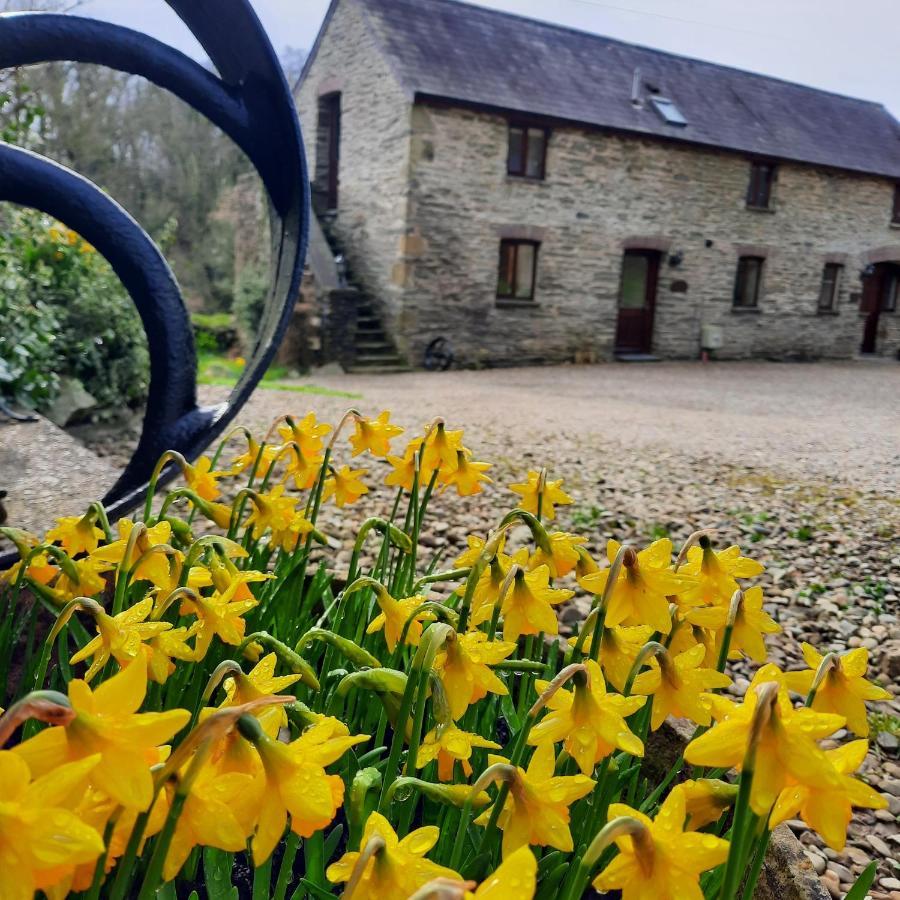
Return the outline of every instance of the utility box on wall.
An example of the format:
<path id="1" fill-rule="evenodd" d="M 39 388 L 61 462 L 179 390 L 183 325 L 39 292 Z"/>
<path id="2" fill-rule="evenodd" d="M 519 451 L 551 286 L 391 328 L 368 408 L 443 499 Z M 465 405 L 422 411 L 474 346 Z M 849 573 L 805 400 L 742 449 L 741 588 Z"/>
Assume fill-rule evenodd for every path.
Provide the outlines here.
<path id="1" fill-rule="evenodd" d="M 723 330 L 721 326 L 713 325 L 703 325 L 701 328 L 701 350 L 718 350 L 722 348 L 724 341 Z"/>

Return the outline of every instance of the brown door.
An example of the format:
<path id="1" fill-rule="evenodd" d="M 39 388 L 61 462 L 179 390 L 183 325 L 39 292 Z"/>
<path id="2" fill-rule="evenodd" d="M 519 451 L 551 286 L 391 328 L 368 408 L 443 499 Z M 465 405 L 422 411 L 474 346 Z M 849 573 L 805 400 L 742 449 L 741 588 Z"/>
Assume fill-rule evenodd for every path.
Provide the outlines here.
<path id="1" fill-rule="evenodd" d="M 872 274 L 865 276 L 863 280 L 863 289 L 860 304 L 860 311 L 866 315 L 860 352 L 864 354 L 875 353 L 876 347 L 878 324 L 882 303 L 882 296 L 885 279 L 885 270 L 883 265 L 875 265 Z"/>
<path id="2" fill-rule="evenodd" d="M 619 353 L 650 353 L 652 346 L 654 313 L 660 258 L 659 251 L 643 250 L 629 250 L 624 253 L 619 296 L 615 350 Z"/>

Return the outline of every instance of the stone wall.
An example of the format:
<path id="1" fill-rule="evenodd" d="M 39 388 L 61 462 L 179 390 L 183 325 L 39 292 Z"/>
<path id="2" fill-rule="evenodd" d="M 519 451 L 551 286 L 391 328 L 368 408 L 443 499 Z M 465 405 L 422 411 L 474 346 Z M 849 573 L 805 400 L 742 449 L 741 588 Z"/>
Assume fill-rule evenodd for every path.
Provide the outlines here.
<path id="1" fill-rule="evenodd" d="M 321 141 L 317 141 L 318 99 L 324 94 L 341 92 L 341 133 L 338 208 L 330 227 L 347 258 L 352 277 L 360 282 L 378 305 L 387 328 L 394 334 L 404 334 L 402 296 L 406 278 L 403 251 L 406 228 L 411 105 L 377 49 L 371 29 L 374 25 L 358 0 L 345 0 L 337 5 L 319 43 L 316 55 L 298 91 L 297 101 L 311 173 L 322 170 L 316 159 L 321 150 Z"/>
<path id="2" fill-rule="evenodd" d="M 725 341 L 718 357 L 848 357 L 858 350 L 863 321 L 851 296 L 861 290 L 859 274 L 872 247 L 894 244 L 900 260 L 900 233 L 888 225 L 893 187 L 889 180 L 828 172 L 788 163 L 780 165 L 772 212 L 750 210 L 744 205 L 750 166 L 746 157 L 574 128 L 554 128 L 549 144 L 545 182 L 506 176 L 507 121 L 500 115 L 419 104 L 414 108 L 408 233 L 416 237 L 418 256 L 408 261 L 404 298 L 407 345 L 414 358 L 433 337 L 447 335 L 461 364 L 479 364 L 607 358 L 612 355 L 622 254 L 625 247 L 665 249 L 659 280 L 653 351 L 664 358 L 693 358 L 699 355 L 701 324 L 721 326 Z M 502 236 L 533 236 L 541 240 L 534 303 L 503 307 L 495 299 L 499 243 Z M 737 258 L 741 254 L 766 256 L 764 280 L 758 312 L 733 311 L 732 299 Z M 845 263 L 835 315 L 816 312 L 823 265 L 828 261 Z M 900 331 L 898 313 L 881 315 L 881 352 L 896 354 Z M 666 257 L 677 251 L 684 255 L 680 267 L 670 268 Z M 670 290 L 675 281 L 687 282 L 686 293 Z"/>

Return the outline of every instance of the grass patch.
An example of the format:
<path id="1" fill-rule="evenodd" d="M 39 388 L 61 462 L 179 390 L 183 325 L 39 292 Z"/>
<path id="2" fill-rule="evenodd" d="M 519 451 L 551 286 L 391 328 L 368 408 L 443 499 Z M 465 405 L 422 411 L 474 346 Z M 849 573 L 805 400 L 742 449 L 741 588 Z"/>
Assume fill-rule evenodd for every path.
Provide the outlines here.
<path id="1" fill-rule="evenodd" d="M 201 313 L 190 313 L 191 322 L 198 327 L 211 329 L 227 328 L 234 325 L 234 318 L 229 312 L 207 314 Z"/>
<path id="2" fill-rule="evenodd" d="M 198 355 L 198 370 L 197 383 L 211 386 L 234 387 L 244 370 L 245 364 L 241 358 L 235 359 L 215 354 L 202 353 Z M 271 366 L 263 376 L 259 386 L 265 389 L 312 395 L 342 397 L 352 399 L 361 398 L 361 394 L 322 387 L 312 384 L 307 384 L 285 381 L 289 374 L 284 366 Z"/>
<path id="3" fill-rule="evenodd" d="M 871 731 L 875 734 L 882 732 L 886 732 L 900 738 L 900 717 L 895 715 L 878 712 L 870 712 L 868 717 Z"/>

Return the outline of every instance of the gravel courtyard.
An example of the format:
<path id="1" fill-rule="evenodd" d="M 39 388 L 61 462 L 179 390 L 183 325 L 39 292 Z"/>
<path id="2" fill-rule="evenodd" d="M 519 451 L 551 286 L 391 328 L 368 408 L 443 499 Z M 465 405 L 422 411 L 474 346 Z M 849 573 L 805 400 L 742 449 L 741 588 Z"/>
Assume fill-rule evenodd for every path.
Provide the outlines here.
<path id="1" fill-rule="evenodd" d="M 600 556 L 609 536 L 639 545 L 668 534 L 677 546 L 695 528 L 714 528 L 719 544 L 737 543 L 768 567 L 762 580 L 769 610 L 785 631 L 769 641 L 774 660 L 786 667 L 801 667 L 798 642 L 806 640 L 825 650 L 864 646 L 871 652 L 871 674 L 899 695 L 900 674 L 900 366 L 857 362 L 840 364 L 696 363 L 633 364 L 388 375 L 313 375 L 311 394 L 258 389 L 239 420 L 262 429 L 279 413 L 312 411 L 333 422 L 351 405 L 370 415 L 389 408 L 401 424 L 419 429 L 437 414 L 466 431 L 466 444 L 479 460 L 492 461 L 495 484 L 475 503 L 446 494 L 433 501 L 425 542 L 449 560 L 464 546 L 466 533 L 486 531 L 516 499 L 504 486 L 532 469 L 547 466 L 551 478 L 562 478 L 575 503 L 560 510 L 560 525 L 590 536 L 590 549 Z M 846 851 L 837 855 L 795 823 L 812 861 L 832 895 L 838 898 L 871 857 L 881 859 L 873 896 L 900 900 L 900 765 L 898 761 L 900 698 L 876 708 L 865 776 L 890 798 L 890 810 L 858 813 Z M 384 473 L 373 469 L 368 479 L 374 491 L 358 505 L 357 517 L 388 511 L 389 492 L 375 489 Z M 351 528 L 329 514 L 325 530 L 342 544 L 335 565 L 347 566 Z M 224 398 L 223 388 L 203 389 L 206 402 Z M 325 395 L 328 390 L 353 396 Z"/>

